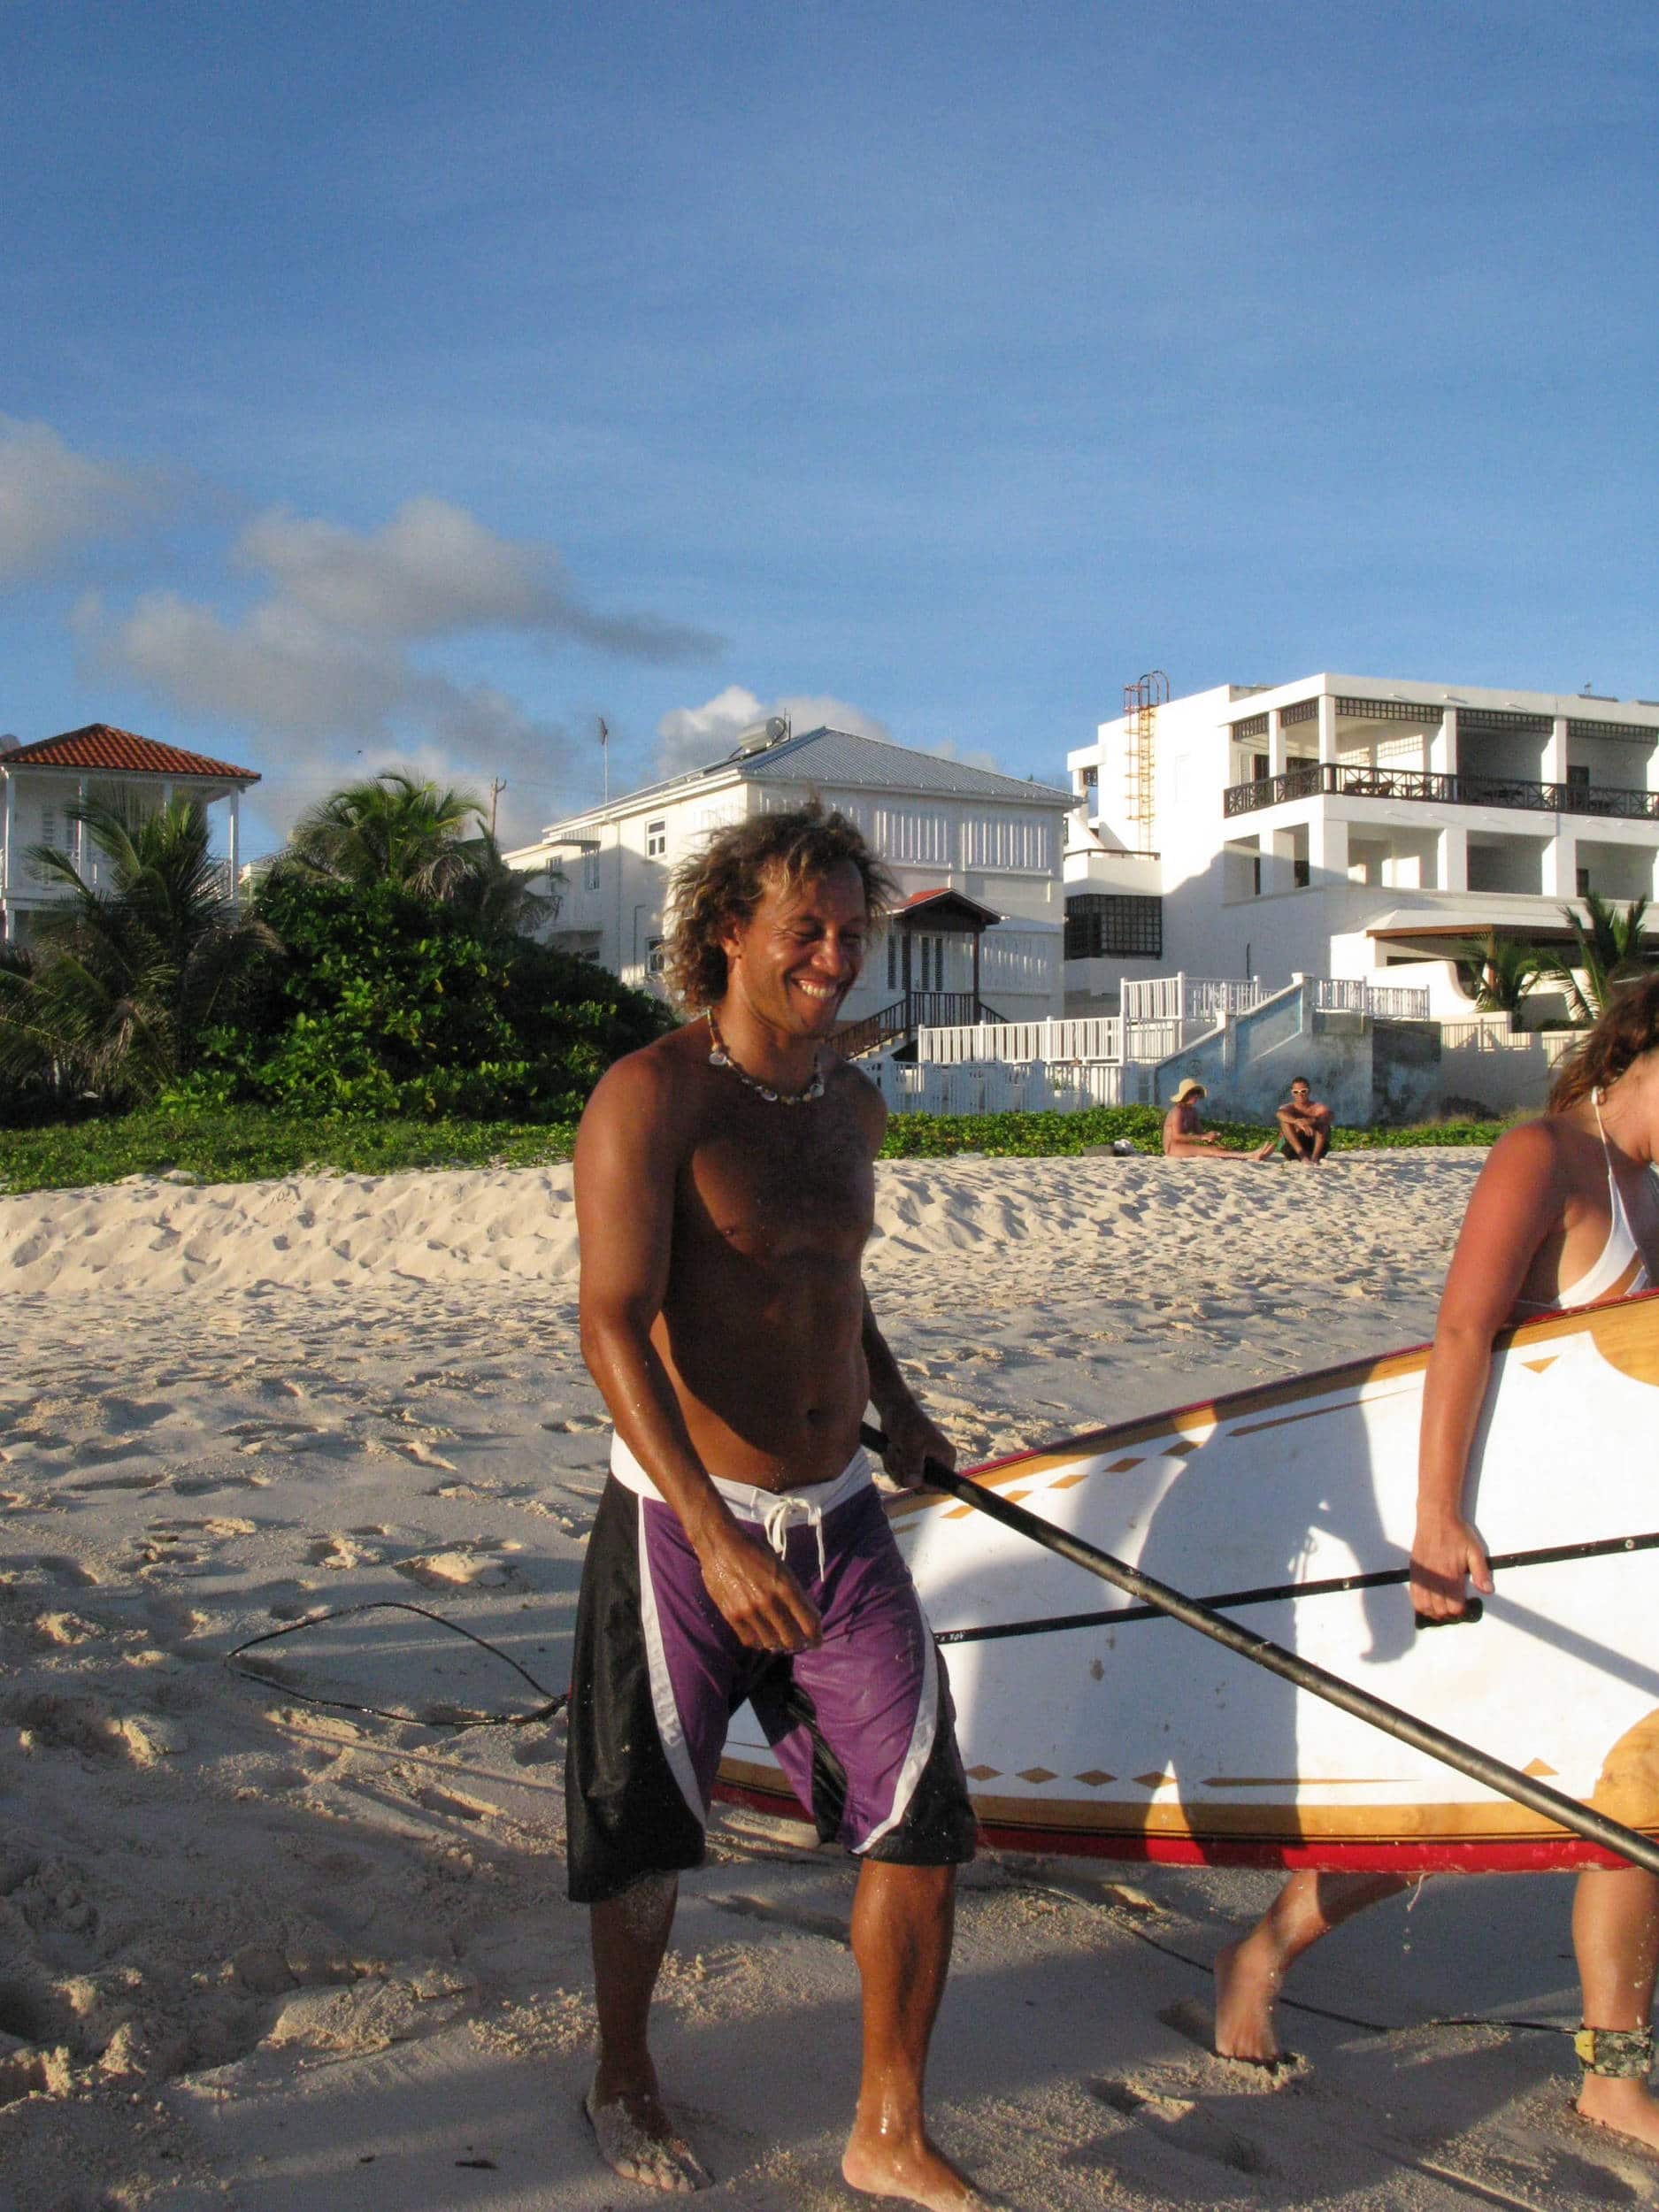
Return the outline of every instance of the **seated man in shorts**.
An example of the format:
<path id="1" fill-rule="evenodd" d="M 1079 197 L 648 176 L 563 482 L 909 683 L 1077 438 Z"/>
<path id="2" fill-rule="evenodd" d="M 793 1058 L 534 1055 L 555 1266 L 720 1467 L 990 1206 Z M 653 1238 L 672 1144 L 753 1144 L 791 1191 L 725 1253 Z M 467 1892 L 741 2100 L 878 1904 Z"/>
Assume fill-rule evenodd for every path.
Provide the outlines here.
<path id="1" fill-rule="evenodd" d="M 667 974 L 691 1021 L 611 1067 L 589 1102 L 576 1147 L 583 1353 L 616 1424 L 611 1471 L 586 1555 L 572 1668 L 567 1781 L 570 1895 L 590 1905 L 600 2048 L 586 2108 L 601 2155 L 625 2178 L 674 2192 L 703 2187 L 709 2177 L 665 2112 L 647 2040 L 650 1999 L 674 1916 L 678 1872 L 701 1863 L 710 1796 L 730 1714 L 748 1700 L 823 1840 L 838 1839 L 862 1860 L 851 1931 L 864 2012 L 864 2078 L 841 2172 L 853 2189 L 954 2212 L 986 2204 L 926 2133 L 922 2073 L 950 1953 L 956 1866 L 972 1857 L 974 1832 L 944 1666 L 893 1538 L 858 1436 L 867 1402 L 881 1415 L 890 1475 L 918 1486 L 926 1458 L 954 1463 L 952 1447 L 915 1402 L 872 1315 L 861 1278 L 886 1110 L 876 1089 L 828 1044 L 889 886 L 854 824 L 814 804 L 730 825 L 677 875 Z"/>
<path id="2" fill-rule="evenodd" d="M 1162 1145 L 1164 1156 L 1258 1162 L 1265 1159 L 1278 1148 L 1275 1139 L 1253 1150 L 1234 1149 L 1222 1146 L 1217 1132 L 1201 1130 L 1198 1102 L 1207 1095 L 1204 1087 L 1191 1077 L 1180 1080 L 1163 1125 Z"/>
<path id="3" fill-rule="evenodd" d="M 1322 1160 L 1329 1149 L 1333 1128 L 1333 1116 L 1328 1105 L 1314 1100 L 1308 1078 L 1299 1076 L 1291 1082 L 1288 1102 L 1278 1109 L 1277 1118 L 1284 1148 L 1289 1158 L 1311 1164 Z"/>

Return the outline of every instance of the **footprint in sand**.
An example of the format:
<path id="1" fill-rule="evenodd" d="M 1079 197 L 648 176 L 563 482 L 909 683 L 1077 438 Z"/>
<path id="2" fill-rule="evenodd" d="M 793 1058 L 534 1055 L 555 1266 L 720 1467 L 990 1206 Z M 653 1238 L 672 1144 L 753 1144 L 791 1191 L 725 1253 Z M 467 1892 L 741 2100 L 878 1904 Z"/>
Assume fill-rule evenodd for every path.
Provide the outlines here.
<path id="1" fill-rule="evenodd" d="M 412 1557 L 396 1563 L 396 1571 L 429 1589 L 453 1590 L 472 1587 L 501 1587 L 514 1579 L 517 1570 L 512 1560 L 458 1548 Z M 498 1552 L 508 1547 L 491 1548 Z"/>
<path id="2" fill-rule="evenodd" d="M 34 1571 L 64 1586 L 82 1588 L 97 1586 L 101 1578 L 81 1561 L 65 1555 L 43 1555 L 32 1563 Z"/>
<path id="3" fill-rule="evenodd" d="M 306 1555 L 310 1563 L 335 1571 L 348 1571 L 377 1558 L 376 1553 L 354 1542 L 345 1535 L 334 1534 L 316 1540 L 309 1548 Z"/>
<path id="4" fill-rule="evenodd" d="M 415 1801 L 428 1810 L 470 1821 L 503 1817 L 503 1809 L 491 1801 L 434 1786 L 426 1786 L 413 1792 Z"/>
<path id="5" fill-rule="evenodd" d="M 1265 2154 L 1256 2144 L 1227 2126 L 1191 2099 L 1168 2096 L 1130 2080 L 1102 2079 L 1086 2082 L 1085 2088 L 1100 2102 L 1150 2130 L 1161 2140 L 1191 2155 L 1212 2161 L 1244 2176 L 1261 2177 L 1271 2171 Z"/>

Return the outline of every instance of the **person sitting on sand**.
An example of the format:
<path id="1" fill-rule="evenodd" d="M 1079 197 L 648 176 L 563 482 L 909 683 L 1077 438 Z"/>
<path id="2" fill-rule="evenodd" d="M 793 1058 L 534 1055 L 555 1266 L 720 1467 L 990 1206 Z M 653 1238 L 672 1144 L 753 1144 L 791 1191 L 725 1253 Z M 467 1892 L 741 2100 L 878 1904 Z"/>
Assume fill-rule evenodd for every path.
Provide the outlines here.
<path id="1" fill-rule="evenodd" d="M 1506 1323 L 1632 1294 L 1659 1281 L 1659 1194 L 1650 1171 L 1659 1149 L 1659 975 L 1622 987 L 1555 1079 L 1546 1116 L 1508 1131 L 1494 1147 L 1473 1191 L 1448 1274 L 1425 1383 L 1409 1599 L 1419 1614 L 1443 1622 L 1463 1614 L 1468 1581 L 1488 1594 L 1494 1587 L 1484 1541 L 1465 1512 L 1464 1474 L 1487 1387 L 1494 1338 Z M 1659 1878 L 1640 1869 L 1591 1868 L 1578 1876 L 1571 1924 L 1585 2021 L 1576 2043 L 1584 2070 L 1575 2110 L 1659 2152 L 1659 2108 L 1647 2089 L 1653 2055 L 1651 2014 L 1659 1952 Z M 1289 1966 L 1315 1942 L 1365 1907 L 1407 1886 L 1407 1878 L 1384 1872 L 1340 1875 L 1297 1870 L 1255 1929 L 1217 1955 L 1216 2048 L 1220 2055 L 1271 2065 L 1279 2056 L 1271 2010 Z M 1593 1479 L 1591 1470 L 1563 1470 L 1563 1481 Z M 1659 1816 L 1658 1803 L 1640 1813 L 1640 1826 Z"/>
<path id="2" fill-rule="evenodd" d="M 1208 1095 L 1203 1086 L 1189 1076 L 1179 1082 L 1163 1125 L 1162 1147 L 1165 1157 L 1263 1161 L 1276 1149 L 1278 1140 L 1271 1140 L 1255 1150 L 1231 1149 L 1221 1145 L 1217 1133 L 1201 1131 L 1197 1101 Z"/>
<path id="3" fill-rule="evenodd" d="M 892 888 L 854 824 L 814 803 L 726 827 L 677 875 L 667 974 L 691 1021 L 613 1065 L 592 1094 L 575 1145 L 582 1351 L 616 1424 L 610 1469 L 585 1560 L 573 1654 L 566 1779 L 570 1896 L 590 1906 L 599 2054 L 585 2108 L 602 2157 L 624 2178 L 676 2193 L 706 2186 L 709 2177 L 665 2112 L 647 2039 L 651 1998 L 674 1915 L 679 1871 L 702 1863 L 709 1800 L 730 1716 L 748 1700 L 822 1839 L 838 1839 L 861 1859 L 850 1940 L 863 1985 L 864 2071 L 841 2171 L 852 2189 L 948 2212 L 984 2212 L 987 2202 L 929 2140 L 923 2111 L 924 2066 L 951 1951 L 955 1868 L 973 1857 L 975 1833 L 946 1673 L 858 1441 L 867 1402 L 881 1415 L 889 1475 L 919 1487 L 927 1458 L 954 1465 L 954 1449 L 915 1400 L 876 1324 L 861 1279 L 886 1110 L 878 1090 L 828 1042 L 864 959 L 873 908 Z M 804 2025 L 802 2065 L 822 2067 Z"/>
<path id="4" fill-rule="evenodd" d="M 1308 1078 L 1299 1076 L 1292 1080 L 1287 1103 L 1278 1109 L 1276 1117 L 1285 1150 L 1289 1158 L 1311 1164 L 1322 1160 L 1329 1150 L 1333 1127 L 1333 1116 L 1328 1105 L 1314 1100 Z"/>

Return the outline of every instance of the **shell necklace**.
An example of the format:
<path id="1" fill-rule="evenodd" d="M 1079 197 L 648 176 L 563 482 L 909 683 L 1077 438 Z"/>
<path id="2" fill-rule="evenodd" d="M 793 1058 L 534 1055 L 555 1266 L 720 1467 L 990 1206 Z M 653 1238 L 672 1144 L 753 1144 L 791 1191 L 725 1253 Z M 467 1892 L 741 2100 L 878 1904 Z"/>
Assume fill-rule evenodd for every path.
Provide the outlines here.
<path id="1" fill-rule="evenodd" d="M 824 1095 L 826 1086 L 822 1067 L 817 1069 L 808 1087 L 796 1093 L 780 1092 L 749 1074 L 731 1056 L 719 1030 L 712 1007 L 704 1008 L 711 1041 L 707 1061 L 710 1066 L 728 1069 L 743 1085 L 768 1102 L 794 1107 L 817 1101 Z"/>

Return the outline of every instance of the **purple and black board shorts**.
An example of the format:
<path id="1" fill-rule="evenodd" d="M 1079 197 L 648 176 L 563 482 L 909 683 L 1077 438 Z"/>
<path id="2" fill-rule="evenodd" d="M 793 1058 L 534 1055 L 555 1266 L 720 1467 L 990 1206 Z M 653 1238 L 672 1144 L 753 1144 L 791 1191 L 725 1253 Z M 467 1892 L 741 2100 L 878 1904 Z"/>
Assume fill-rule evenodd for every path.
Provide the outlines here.
<path id="1" fill-rule="evenodd" d="M 741 1645 L 705 1591 L 696 1557 L 672 1509 L 611 1476 L 603 1494 L 587 1552 L 575 1634 L 566 1770 L 569 1894 L 575 1902 L 602 1902 L 643 1878 L 692 1868 L 702 1861 L 710 1795 L 732 1714 L 750 1701 L 786 1777 L 825 1840 L 879 1862 L 932 1865 L 964 1863 L 973 1856 L 975 1824 L 956 1742 L 947 1671 L 860 1453 L 841 1479 L 820 1487 L 822 1519 L 803 1520 L 762 1493 L 742 1493 L 772 1525 L 772 1542 L 819 1610 L 824 1640 L 818 1648 L 789 1655 L 758 1653 Z M 811 1501 L 813 1488 L 787 1497 Z M 731 1502 L 740 1486 L 721 1486 Z"/>

